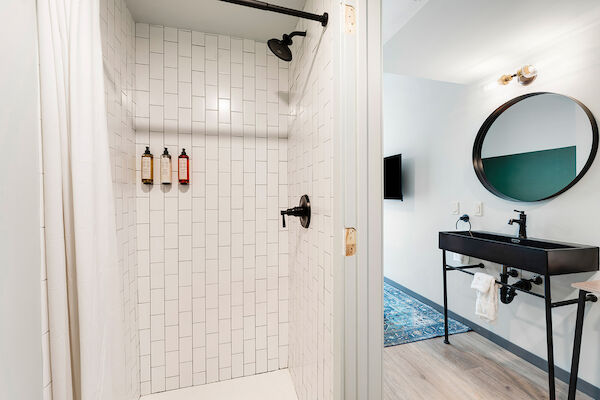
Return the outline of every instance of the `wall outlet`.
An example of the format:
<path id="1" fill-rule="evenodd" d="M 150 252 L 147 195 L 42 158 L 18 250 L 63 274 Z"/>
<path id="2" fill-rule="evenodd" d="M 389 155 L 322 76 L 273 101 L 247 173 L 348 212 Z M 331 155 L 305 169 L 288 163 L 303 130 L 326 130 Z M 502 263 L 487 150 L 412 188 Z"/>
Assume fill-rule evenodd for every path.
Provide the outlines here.
<path id="1" fill-rule="evenodd" d="M 454 201 L 453 203 L 452 201 L 450 208 L 452 216 L 453 215 L 458 215 L 460 212 L 460 204 L 458 201 Z"/>
<path id="2" fill-rule="evenodd" d="M 473 215 L 476 216 L 482 216 L 483 214 L 483 203 L 481 202 L 475 202 L 473 208 Z"/>

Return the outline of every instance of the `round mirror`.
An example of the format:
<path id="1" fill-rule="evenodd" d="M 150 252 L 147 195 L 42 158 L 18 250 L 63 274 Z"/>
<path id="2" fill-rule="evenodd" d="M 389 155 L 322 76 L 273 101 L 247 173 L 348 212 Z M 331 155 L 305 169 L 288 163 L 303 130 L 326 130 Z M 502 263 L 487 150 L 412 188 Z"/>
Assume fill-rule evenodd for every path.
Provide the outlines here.
<path id="1" fill-rule="evenodd" d="M 595 119 L 589 109 L 580 102 L 567 96 L 551 93 L 531 93 L 512 99 L 493 112 L 486 120 L 480 129 L 476 138 L 473 151 L 473 164 L 478 178 L 487 189 L 499 197 L 511 200 L 529 202 L 544 200 L 558 195 L 572 187 L 587 172 L 595 157 L 598 146 L 598 129 Z"/>

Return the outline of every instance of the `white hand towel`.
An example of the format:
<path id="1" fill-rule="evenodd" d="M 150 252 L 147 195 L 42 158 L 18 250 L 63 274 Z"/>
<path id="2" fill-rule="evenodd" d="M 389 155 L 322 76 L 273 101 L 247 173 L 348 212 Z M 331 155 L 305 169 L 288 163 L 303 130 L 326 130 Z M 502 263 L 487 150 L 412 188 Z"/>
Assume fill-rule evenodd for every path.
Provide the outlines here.
<path id="1" fill-rule="evenodd" d="M 495 321 L 497 317 L 498 303 L 498 286 L 495 281 L 494 277 L 484 273 L 477 272 L 474 276 L 471 287 L 477 291 L 476 309 L 475 314 L 481 318 L 490 322 Z"/>

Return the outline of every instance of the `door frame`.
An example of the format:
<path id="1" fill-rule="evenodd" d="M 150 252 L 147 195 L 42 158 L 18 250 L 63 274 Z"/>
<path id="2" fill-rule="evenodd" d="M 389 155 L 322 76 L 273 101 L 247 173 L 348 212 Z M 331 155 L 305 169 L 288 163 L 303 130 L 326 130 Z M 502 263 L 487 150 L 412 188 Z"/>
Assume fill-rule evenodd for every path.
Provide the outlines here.
<path id="1" fill-rule="evenodd" d="M 340 376 L 344 400 L 382 400 L 383 374 L 383 278 L 382 211 L 383 207 L 382 134 L 382 54 L 381 31 L 381 0 L 347 0 L 342 3 L 342 25 L 346 23 L 344 10 L 346 5 L 354 7 L 356 19 L 356 31 L 349 35 L 342 26 L 340 31 L 339 71 L 340 117 L 341 141 L 337 147 L 341 152 L 341 199 L 339 204 L 342 210 L 341 217 L 345 227 L 355 227 L 358 231 L 357 254 L 343 259 L 343 279 L 337 281 L 343 288 L 343 308 L 336 308 L 343 316 L 344 339 L 342 344 L 343 372 Z"/>
<path id="2" fill-rule="evenodd" d="M 359 110 L 358 115 L 360 123 L 359 136 L 360 157 L 363 173 L 358 176 L 359 186 L 368 190 L 359 192 L 359 220 L 363 229 L 364 248 L 366 252 L 359 264 L 367 279 L 360 281 L 359 290 L 363 293 L 358 296 L 359 308 L 368 311 L 366 316 L 360 325 L 359 347 L 367 347 L 366 372 L 363 367 L 359 368 L 359 376 L 364 376 L 366 386 L 367 400 L 383 399 L 383 251 L 383 179 L 382 156 L 383 151 L 382 96 L 382 57 L 381 26 L 382 0 L 361 0 L 362 8 L 366 13 L 361 19 L 367 26 L 361 37 L 360 54 L 364 55 L 359 65 L 359 76 L 367 77 L 359 92 Z"/>

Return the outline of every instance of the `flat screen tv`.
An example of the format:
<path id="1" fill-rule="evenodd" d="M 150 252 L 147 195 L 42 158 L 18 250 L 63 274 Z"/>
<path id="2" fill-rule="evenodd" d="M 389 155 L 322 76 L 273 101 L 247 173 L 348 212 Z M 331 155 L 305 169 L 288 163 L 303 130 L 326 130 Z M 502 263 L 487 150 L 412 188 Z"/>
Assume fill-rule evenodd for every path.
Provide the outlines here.
<path id="1" fill-rule="evenodd" d="M 402 181 L 401 177 L 402 169 L 401 154 L 387 157 L 384 158 L 384 199 L 388 199 L 403 200 L 402 189 Z"/>

